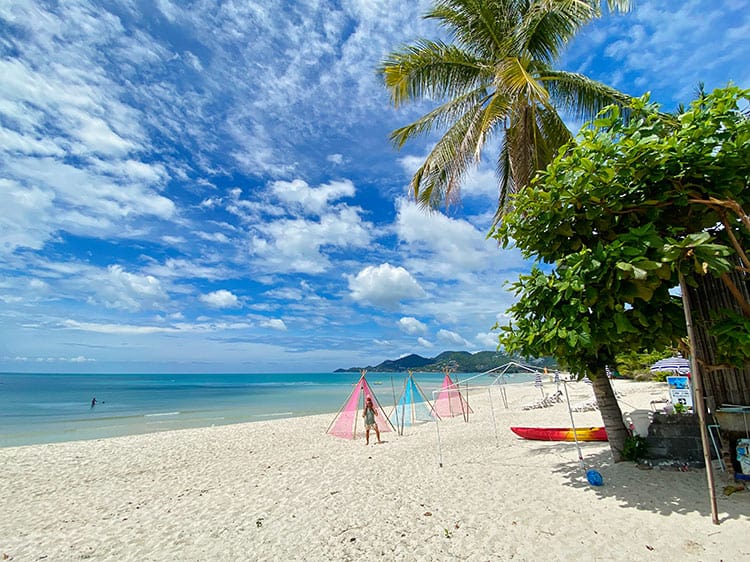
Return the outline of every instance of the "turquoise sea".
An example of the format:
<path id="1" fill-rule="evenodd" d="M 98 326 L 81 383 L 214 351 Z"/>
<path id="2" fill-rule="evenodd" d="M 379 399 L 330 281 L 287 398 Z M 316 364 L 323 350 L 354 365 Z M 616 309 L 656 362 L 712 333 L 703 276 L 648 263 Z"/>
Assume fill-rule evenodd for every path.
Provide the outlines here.
<path id="1" fill-rule="evenodd" d="M 24 374 L 0 373 L 0 447 L 102 438 L 185 428 L 202 427 L 337 412 L 359 378 L 359 373 L 251 374 Z M 368 373 L 367 379 L 386 412 L 390 413 L 395 397 L 400 396 L 404 381 L 404 373 Z M 415 374 L 415 378 L 430 399 L 443 380 L 441 373 Z M 484 376 L 472 380 L 472 385 L 491 384 L 494 378 Z M 525 382 L 533 378 L 524 374 L 512 376 L 507 382 Z M 460 374 L 459 381 L 467 379 L 473 374 Z M 98 402 L 91 406 L 93 398 Z"/>

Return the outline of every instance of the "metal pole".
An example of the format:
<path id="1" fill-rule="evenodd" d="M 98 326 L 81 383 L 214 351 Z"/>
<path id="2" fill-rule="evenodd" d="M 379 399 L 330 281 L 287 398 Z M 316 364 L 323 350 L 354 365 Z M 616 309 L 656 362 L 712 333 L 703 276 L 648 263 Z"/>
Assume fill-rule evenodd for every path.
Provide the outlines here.
<path id="1" fill-rule="evenodd" d="M 496 446 L 499 446 L 498 437 L 497 426 L 492 398 L 491 385 L 488 389 L 491 411 L 493 422 L 493 426 L 496 443 Z"/>
<path id="2" fill-rule="evenodd" d="M 466 412 L 465 417 L 465 421 L 468 422 L 469 420 L 469 385 L 467 381 L 465 384 L 465 390 L 466 394 L 465 401 Z"/>
<path id="3" fill-rule="evenodd" d="M 710 449 L 707 433 L 705 407 L 703 386 L 697 358 L 697 349 L 690 307 L 690 303 L 687 286 L 683 274 L 679 270 L 679 278 L 684 312 L 691 353 L 691 367 L 695 398 L 694 404 L 698 415 L 705 466 L 711 506 L 713 524 L 719 525 L 718 511 L 713 474 Z"/>
<path id="4" fill-rule="evenodd" d="M 712 443 L 713 447 L 718 459 L 720 468 L 723 473 L 725 468 L 721 452 L 718 446 L 716 439 L 712 430 L 713 427 L 718 431 L 721 426 L 714 424 L 706 426 L 708 430 Z"/>
<path id="5" fill-rule="evenodd" d="M 437 420 L 436 419 L 435 424 L 437 436 L 438 452 L 438 456 L 439 468 L 443 467 L 442 457 L 441 444 L 439 428 L 439 421 Z"/>
<path id="6" fill-rule="evenodd" d="M 395 388 L 393 378 L 393 376 L 391 376 L 392 389 L 394 405 L 394 410 L 396 421 L 396 426 L 398 429 L 399 425 L 399 421 L 397 403 L 395 393 Z M 399 435 L 404 435 L 401 433 L 399 433 Z"/>
<path id="7" fill-rule="evenodd" d="M 566 381 L 563 381 L 563 384 L 565 392 L 566 400 L 568 407 L 574 438 L 578 453 L 579 461 L 581 468 L 585 473 L 585 465 L 583 460 L 582 453 L 579 442 L 577 438 L 577 432 L 572 411 L 568 394 Z"/>

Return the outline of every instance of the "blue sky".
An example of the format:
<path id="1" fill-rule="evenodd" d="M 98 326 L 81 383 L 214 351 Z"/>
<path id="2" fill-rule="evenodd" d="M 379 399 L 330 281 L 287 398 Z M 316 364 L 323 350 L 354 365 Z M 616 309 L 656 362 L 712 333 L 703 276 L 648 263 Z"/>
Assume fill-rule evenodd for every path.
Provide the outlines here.
<path id="1" fill-rule="evenodd" d="M 446 350 L 494 350 L 497 340 L 491 329 L 513 300 L 503 284 L 528 268 L 515 250 L 502 250 L 485 238 L 498 195 L 490 156 L 463 185 L 461 204 L 445 213 L 424 213 L 407 196 L 408 179 L 434 138 L 395 151 L 387 133 L 412 120 L 429 106 L 393 109 L 375 68 L 386 53 L 418 37 L 438 38 L 434 25 L 420 18 L 431 2 L 393 0 L 184 2 L 127 0 L 102 2 L 14 2 L 0 2 L 0 371 L 119 372 L 300 372 L 369 365 L 411 353 L 432 356 Z M 750 1 L 639 1 L 633 13 L 605 18 L 588 27 L 568 49 L 560 67 L 585 73 L 635 96 L 647 91 L 667 109 L 689 102 L 700 80 L 710 89 L 732 82 L 750 88 Z"/>

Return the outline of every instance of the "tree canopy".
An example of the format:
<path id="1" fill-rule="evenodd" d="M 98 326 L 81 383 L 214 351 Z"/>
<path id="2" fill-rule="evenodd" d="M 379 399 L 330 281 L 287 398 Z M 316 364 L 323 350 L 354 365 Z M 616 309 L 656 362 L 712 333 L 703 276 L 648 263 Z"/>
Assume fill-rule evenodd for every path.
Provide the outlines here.
<path id="1" fill-rule="evenodd" d="M 617 106 L 610 107 L 580 133 L 576 143 L 568 145 L 529 187 L 514 197 L 514 207 L 495 236 L 506 246 L 514 242 L 528 257 L 537 259 L 533 269 L 511 286 L 520 299 L 509 311 L 512 320 L 499 337 L 506 350 L 532 355 L 551 355 L 577 373 L 595 375 L 621 351 L 648 349 L 673 344 L 686 333 L 679 298 L 673 294 L 680 270 L 693 285 L 704 275 L 715 275 L 731 286 L 730 271 L 750 272 L 750 264 L 744 251 L 750 236 L 750 218 L 744 210 L 750 202 L 750 122 L 746 114 L 750 91 L 730 86 L 700 97 L 674 119 L 665 120 L 646 96 L 630 103 L 631 120 L 623 124 Z M 715 318 L 713 329 L 721 332 L 725 358 L 737 365 L 750 360 L 750 310 L 740 291 L 732 291 L 742 314 L 727 310 Z"/>

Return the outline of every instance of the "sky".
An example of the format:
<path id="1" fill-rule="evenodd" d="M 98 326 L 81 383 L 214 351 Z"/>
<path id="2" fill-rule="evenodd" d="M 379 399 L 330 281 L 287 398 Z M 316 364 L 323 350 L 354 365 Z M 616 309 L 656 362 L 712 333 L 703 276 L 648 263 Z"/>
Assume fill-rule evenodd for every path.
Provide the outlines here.
<path id="1" fill-rule="evenodd" d="M 427 137 L 396 151 L 387 135 L 432 108 L 429 102 L 393 109 L 376 68 L 387 53 L 419 37 L 440 39 L 441 31 L 421 17 L 431 5 L 428 1 L 371 0 L 93 1 L 40 2 L 0 0 L 0 372 L 126 372 L 320 372 L 371 365 L 412 353 L 432 357 L 446 350 L 496 350 L 495 322 L 504 323 L 513 297 L 505 284 L 530 268 L 515 249 L 501 249 L 487 235 L 498 198 L 490 152 L 463 183 L 461 203 L 431 214 L 417 207 L 407 191 L 408 180 L 437 137 Z M 668 111 L 690 101 L 700 81 L 710 90 L 730 82 L 750 88 L 750 0 L 716 1 L 639 0 L 629 15 L 607 15 L 589 26 L 569 45 L 557 67 L 584 73 L 634 96 L 647 92 Z"/>

